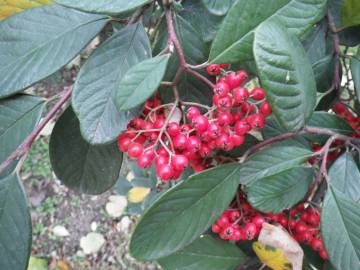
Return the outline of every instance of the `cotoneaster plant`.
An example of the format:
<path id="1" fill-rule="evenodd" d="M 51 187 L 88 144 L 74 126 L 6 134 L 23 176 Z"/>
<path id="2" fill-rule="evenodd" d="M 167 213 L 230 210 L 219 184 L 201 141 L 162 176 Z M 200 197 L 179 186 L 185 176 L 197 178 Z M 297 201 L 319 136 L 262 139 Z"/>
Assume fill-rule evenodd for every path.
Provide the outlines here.
<path id="1" fill-rule="evenodd" d="M 65 186 L 86 194 L 100 194 L 112 188 L 129 199 L 128 213 L 140 216 L 130 244 L 131 255 L 139 261 L 156 261 L 165 270 L 276 269 L 355 270 L 360 266 L 360 178 L 359 166 L 360 136 L 359 99 L 360 95 L 359 2 L 350 0 L 166 0 L 108 1 L 104 0 L 0 1 L 0 220 L 0 269 L 26 270 L 31 250 L 31 221 L 19 171 L 27 152 L 42 130 L 53 119 L 57 119 L 50 140 L 50 158 L 54 172 Z M 48 99 L 28 94 L 28 88 L 58 71 L 76 57 L 96 36 L 100 42 L 84 60 L 73 84 L 68 86 L 58 95 Z M 130 182 L 123 175 L 130 169 L 136 178 Z"/>

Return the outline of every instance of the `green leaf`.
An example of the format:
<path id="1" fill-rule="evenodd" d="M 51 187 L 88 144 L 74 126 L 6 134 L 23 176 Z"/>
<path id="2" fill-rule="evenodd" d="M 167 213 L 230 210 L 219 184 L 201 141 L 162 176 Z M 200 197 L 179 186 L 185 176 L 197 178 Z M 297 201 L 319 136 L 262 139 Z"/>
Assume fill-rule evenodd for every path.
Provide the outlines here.
<path id="1" fill-rule="evenodd" d="M 278 213 L 295 205 L 304 198 L 313 179 L 314 172 L 312 168 L 296 167 L 275 175 L 261 179 L 250 185 L 247 189 L 248 200 L 253 207 L 263 212 L 271 212 Z"/>
<path id="2" fill-rule="evenodd" d="M 240 182 L 245 185 L 249 185 L 256 181 L 265 177 L 269 177 L 280 173 L 303 164 L 313 153 L 309 150 L 300 147 L 292 146 L 281 146 L 274 145 L 258 152 L 245 161 L 241 166 L 240 175 Z"/>
<path id="3" fill-rule="evenodd" d="M 322 210 L 321 219 L 321 228 L 322 236 L 329 259 L 333 266 L 339 270 L 349 270 L 358 269 L 360 262 L 360 209 L 359 205 L 340 192 L 330 185 L 325 198 Z"/>
<path id="4" fill-rule="evenodd" d="M 79 12 L 56 5 L 48 5 L 37 8 L 27 10 L 9 18 L 0 23 L 0 73 L 2 78 L 0 82 L 0 97 L 8 96 L 20 91 L 45 78 L 52 74 L 65 65 L 77 55 L 101 30 L 107 22 L 107 17 Z"/>
<path id="5" fill-rule="evenodd" d="M 133 186 L 130 181 L 127 180 L 124 176 L 120 175 L 114 187 L 115 190 L 117 194 L 124 196 L 125 196 L 129 193 L 128 192 Z"/>
<path id="6" fill-rule="evenodd" d="M 348 123 L 343 119 L 334 114 L 322 111 L 318 111 L 314 112 L 309 121 L 307 125 L 307 126 L 312 127 L 324 128 L 329 129 L 337 133 L 346 135 L 350 135 L 355 132 L 354 131 Z M 313 141 L 319 142 L 323 142 L 327 140 L 329 136 L 325 136 L 307 135 L 306 138 Z"/>
<path id="7" fill-rule="evenodd" d="M 214 168 L 192 176 L 187 180 L 175 186 L 162 195 L 145 213 L 133 233 L 130 248 L 132 256 L 140 260 L 152 260 L 167 256 L 180 250 L 191 243 L 213 224 L 232 200 L 239 183 L 239 164 L 230 164 Z"/>
<path id="8" fill-rule="evenodd" d="M 213 14 L 220 16 L 225 15 L 231 7 L 235 1 L 236 0 L 224 0 L 220 1 L 216 0 L 202 0 L 202 1 L 208 10 Z"/>
<path id="9" fill-rule="evenodd" d="M 254 38 L 254 32 L 261 23 L 275 20 L 279 20 L 282 25 L 287 28 L 288 34 L 295 34 L 298 38 L 303 38 L 305 33 L 312 27 L 312 25 L 322 18 L 325 12 L 327 0 L 274 0 L 270 1 L 266 0 L 251 1 L 245 0 L 238 0 L 229 11 L 212 45 L 209 60 L 215 63 L 237 63 L 246 60 L 252 59 L 252 45 Z"/>
<path id="10" fill-rule="evenodd" d="M 355 26 L 360 24 L 360 2 L 357 0 L 344 0 L 343 3 L 341 10 L 341 18 L 343 27 Z"/>
<path id="11" fill-rule="evenodd" d="M 313 112 L 316 102 L 316 84 L 312 68 L 305 52 L 300 42 L 293 36 L 288 33 L 287 30 L 278 23 L 273 22 L 260 25 L 256 32 L 254 44 L 254 54 L 259 75 L 262 85 L 265 89 L 268 100 L 271 105 L 274 114 L 281 126 L 290 131 L 301 129 L 307 122 Z"/>
<path id="12" fill-rule="evenodd" d="M 225 270 L 232 270 L 245 261 L 246 257 L 244 253 L 235 245 L 208 235 L 204 235 L 183 249 L 167 257 L 163 258 L 158 261 L 164 270 L 170 270 L 174 269 L 181 270 L 216 270 L 220 269 Z"/>
<path id="13" fill-rule="evenodd" d="M 117 110 L 112 98 L 115 92 L 118 88 L 120 82 L 129 68 L 151 56 L 151 50 L 149 40 L 145 31 L 141 24 L 134 24 L 123 28 L 117 32 L 100 46 L 89 58 L 82 68 L 75 83 L 72 98 L 72 104 L 75 112 L 80 120 L 81 132 L 85 140 L 93 144 L 103 144 L 115 140 L 121 131 L 125 130 L 127 124 L 130 119 L 139 114 L 139 110 L 135 109 L 131 111 L 121 112 Z"/>
<path id="14" fill-rule="evenodd" d="M 223 17 L 212 14 L 207 10 L 201 0 L 194 0 L 190 1 L 185 1 L 183 4 L 183 11 L 180 12 L 180 16 L 188 22 L 201 34 L 202 38 L 205 42 L 209 42 L 213 40 L 218 30 L 223 19 Z"/>
<path id="15" fill-rule="evenodd" d="M 331 167 L 329 171 L 329 176 L 331 185 L 338 190 L 343 193 L 354 201 L 358 201 L 360 198 L 360 184 L 359 186 L 360 173 L 356 163 L 353 158 L 353 157 L 350 153 L 346 152 L 335 161 Z"/>
<path id="16" fill-rule="evenodd" d="M 0 150 L 0 164 L 6 160 L 8 156 L 14 152 L 19 145 L 21 145 L 28 135 L 32 132 L 39 121 L 44 108 L 44 101 L 40 98 L 28 95 L 18 95 L 0 100 Z"/>
<path id="17" fill-rule="evenodd" d="M 27 199 L 23 189 L 21 181 L 16 173 L 13 173 L 8 176 L 0 180 L 0 241 L 1 245 L 0 250 L 0 269 L 23 270 L 27 269 L 29 257 L 30 256 L 32 239 L 31 220 Z"/>
<path id="18" fill-rule="evenodd" d="M 122 79 L 115 93 L 114 101 L 116 106 L 119 111 L 129 110 L 140 105 L 153 95 L 159 86 L 165 73 L 167 65 L 170 56 L 168 53 L 167 55 L 157 56 L 153 58 L 145 60 L 137 64 L 131 68 L 129 70 Z"/>
<path id="19" fill-rule="evenodd" d="M 117 181 L 122 162 L 122 155 L 117 148 L 116 143 L 105 145 L 95 146 L 91 145 L 82 138 L 79 127 L 79 122 L 70 106 L 62 115 L 56 124 L 50 139 L 50 160 L 55 173 L 62 182 L 69 187 L 80 192 L 90 194 L 100 194 L 111 188 Z"/>
<path id="20" fill-rule="evenodd" d="M 114 1 L 104 0 L 95 0 L 97 1 L 89 0 L 79 0 L 75 1 L 71 0 L 54 0 L 59 4 L 72 8 L 81 10 L 86 12 L 101 13 L 113 15 L 131 11 L 152 1 L 149 0 L 118 0 Z"/>
<path id="21" fill-rule="evenodd" d="M 360 49 L 358 49 L 356 56 L 351 58 L 351 62 L 350 64 L 352 77 L 354 82 L 354 86 L 355 88 L 358 101 L 360 102 Z"/>

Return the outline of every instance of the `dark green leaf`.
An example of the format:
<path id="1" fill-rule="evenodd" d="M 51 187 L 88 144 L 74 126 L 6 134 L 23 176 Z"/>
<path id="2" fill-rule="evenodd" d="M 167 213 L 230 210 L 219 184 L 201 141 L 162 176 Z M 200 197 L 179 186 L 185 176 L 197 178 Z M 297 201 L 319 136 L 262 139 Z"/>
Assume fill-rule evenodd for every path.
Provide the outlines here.
<path id="1" fill-rule="evenodd" d="M 196 240 L 188 246 L 177 252 L 167 257 L 163 258 L 158 261 L 164 270 L 171 270 L 175 269 L 180 270 L 233 270 L 247 258 L 242 251 L 236 246 L 228 242 L 218 239 L 216 239 L 209 235 L 205 235 Z"/>
<path id="2" fill-rule="evenodd" d="M 116 143 L 105 145 L 95 146 L 91 145 L 84 140 L 80 133 L 79 122 L 70 106 L 62 115 L 55 126 L 50 141 L 50 160 L 55 173 L 64 184 L 71 188 L 83 193 L 92 194 L 99 194 L 104 192 L 113 186 L 117 181 L 122 162 L 122 155 L 117 148 Z"/>
<path id="3" fill-rule="evenodd" d="M 201 0 L 190 0 L 183 3 L 183 11 L 180 12 L 180 16 L 184 18 L 188 22 L 202 35 L 202 39 L 206 42 L 212 41 L 214 38 L 218 30 L 223 19 L 223 17 L 214 15 L 210 13 L 205 7 Z"/>
<path id="4" fill-rule="evenodd" d="M 353 158 L 351 154 L 347 152 L 341 156 L 334 162 L 329 171 L 329 176 L 331 185 L 338 190 L 343 193 L 354 201 L 358 201 L 360 198 L 360 187 L 359 183 L 360 177 L 360 173 L 356 163 Z"/>
<path id="5" fill-rule="evenodd" d="M 152 260 L 167 256 L 180 250 L 200 236 L 204 231 L 212 225 L 231 201 L 237 189 L 239 182 L 239 164 L 229 164 L 214 168 L 192 176 L 187 180 L 177 185 L 165 193 L 150 207 L 138 224 L 133 234 L 130 246 L 131 254 L 136 258 L 142 260 Z"/>
<path id="6" fill-rule="evenodd" d="M 353 57 L 352 56 L 350 68 L 351 66 L 351 72 L 354 83 L 354 88 L 355 86 L 356 94 L 359 102 L 360 100 L 360 49 L 358 49 L 357 55 Z"/>
<path id="7" fill-rule="evenodd" d="M 22 270 L 26 270 L 31 250 L 32 235 L 31 226 L 31 219 L 28 207 L 27 199 L 22 186 L 21 181 L 16 173 L 14 173 L 0 180 L 0 244 L 1 242 L 0 251 L 0 269 Z"/>
<path id="8" fill-rule="evenodd" d="M 28 10 L 15 15 L 1 22 L 0 27 L 0 61 L 1 65 L 0 70 L 1 77 L 0 86 L 0 97 L 8 96 L 22 90 L 47 77 L 55 72 L 75 57 L 101 30 L 107 21 L 107 17 L 84 13 L 65 8 L 57 5 L 47 5 L 41 7 Z"/>
<path id="9" fill-rule="evenodd" d="M 341 10 L 341 18 L 343 27 L 347 27 L 351 26 L 358 25 L 360 24 L 360 2 L 357 0 L 343 0 L 343 4 Z"/>
<path id="10" fill-rule="evenodd" d="M 307 125 L 307 126 L 312 127 L 326 128 L 338 133 L 346 135 L 351 135 L 354 131 L 346 121 L 337 116 L 337 115 L 322 111 L 317 111 L 315 112 L 314 112 L 309 121 Z M 307 135 L 306 137 L 310 140 L 319 142 L 323 142 L 327 140 L 328 136 L 323 136 Z"/>
<path id="11" fill-rule="evenodd" d="M 209 58 L 211 62 L 222 63 L 237 63 L 241 61 L 252 59 L 252 45 L 254 37 L 254 32 L 259 25 L 264 22 L 268 22 L 274 20 L 279 20 L 282 25 L 287 28 L 288 34 L 294 34 L 300 38 L 303 38 L 304 34 L 311 28 L 313 24 L 319 20 L 324 14 L 327 0 L 274 0 L 270 1 L 266 0 L 251 1 L 245 0 L 238 0 L 229 11 L 213 43 Z"/>
<path id="12" fill-rule="evenodd" d="M 305 52 L 300 42 L 293 36 L 288 33 L 287 30 L 278 23 L 273 22 L 261 25 L 256 31 L 254 45 L 254 54 L 262 85 L 265 89 L 268 100 L 272 107 L 273 112 L 279 123 L 283 127 L 287 130 L 298 130 L 303 127 L 310 117 L 313 112 L 316 102 L 316 84 L 312 68 Z"/>
<path id="13" fill-rule="evenodd" d="M 331 263 L 339 270 L 349 270 L 358 269 L 360 262 L 360 206 L 356 203 L 330 185 L 325 198 L 322 210 L 321 219 L 321 231 L 326 250 Z"/>
<path id="14" fill-rule="evenodd" d="M 94 1 L 92 0 L 75 0 L 77 1 L 69 0 L 54 0 L 60 4 L 72 8 L 82 10 L 86 12 L 100 13 L 111 14 L 117 14 L 127 12 L 133 10 L 150 2 L 150 0 L 115 0 L 117 1 L 99 0 Z"/>
<path id="15" fill-rule="evenodd" d="M 5 161 L 10 154 L 19 146 L 34 129 L 40 119 L 44 106 L 44 101 L 40 98 L 28 95 L 17 95 L 1 100 L 0 101 L 0 150 L 0 164 Z"/>
<path id="16" fill-rule="evenodd" d="M 283 128 L 282 128 L 273 115 L 270 115 L 266 120 L 266 125 L 262 132 L 264 139 L 268 139 L 282 134 L 288 132 Z M 278 143 L 279 144 L 291 146 L 295 146 L 309 148 L 310 146 L 308 141 L 302 136 L 296 136 L 294 137 L 289 139 Z"/>
<path id="17" fill-rule="evenodd" d="M 219 16 L 225 15 L 236 0 L 224 0 L 220 1 L 216 0 L 202 0 L 202 1 L 208 10 L 212 13 Z"/>
<path id="18" fill-rule="evenodd" d="M 129 120 L 139 113 L 138 109 L 121 113 L 117 110 L 112 98 L 123 77 L 130 67 L 151 56 L 151 50 L 149 41 L 145 31 L 141 24 L 134 24 L 124 28 L 116 33 L 99 47 L 90 57 L 81 69 L 74 87 L 72 98 L 72 103 L 74 110 L 80 121 L 82 135 L 86 140 L 92 144 L 102 144 L 112 141 L 118 136 L 121 131 L 125 130 Z"/>
<path id="19" fill-rule="evenodd" d="M 250 185 L 247 190 L 248 201 L 257 209 L 264 212 L 271 212 L 278 213 L 295 205 L 304 198 L 313 179 L 314 172 L 312 168 L 299 167 L 293 168 L 275 175 L 261 179 Z"/>
<path id="20" fill-rule="evenodd" d="M 129 70 L 122 79 L 115 93 L 114 101 L 116 106 L 119 111 L 129 110 L 140 105 L 153 95 L 159 86 L 165 73 L 167 65 L 170 55 L 167 54 L 149 59 L 143 61 L 130 68 Z"/>
<path id="21" fill-rule="evenodd" d="M 250 157 L 250 158 L 241 165 L 240 176 L 240 180 L 242 184 L 249 185 L 256 181 L 265 177 L 269 177 L 275 175 L 292 168 L 297 167 L 302 164 L 312 155 L 312 151 L 300 147 L 292 146 L 281 146 L 274 145 L 258 152 Z"/>

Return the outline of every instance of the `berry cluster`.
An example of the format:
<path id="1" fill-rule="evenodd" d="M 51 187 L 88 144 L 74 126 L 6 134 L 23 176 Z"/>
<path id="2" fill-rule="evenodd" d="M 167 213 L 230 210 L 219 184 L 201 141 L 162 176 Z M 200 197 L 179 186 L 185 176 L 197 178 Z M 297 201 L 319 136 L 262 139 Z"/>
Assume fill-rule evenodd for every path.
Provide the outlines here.
<path id="1" fill-rule="evenodd" d="M 213 103 L 211 107 L 195 103 L 179 102 L 179 104 L 163 104 L 158 96 L 146 102 L 142 115 L 131 120 L 126 131 L 118 137 L 118 146 L 121 151 L 127 153 L 130 158 L 137 159 L 138 167 L 143 168 L 151 167 L 154 162 L 157 175 L 162 181 L 174 180 L 178 179 L 183 171 L 190 165 L 195 171 L 201 171 L 216 164 L 222 163 L 222 158 L 217 154 L 217 150 L 229 151 L 244 143 L 246 133 L 265 127 L 265 119 L 271 112 L 271 108 L 265 97 L 265 91 L 261 88 L 255 88 L 250 91 L 243 86 L 249 76 L 243 69 L 236 72 L 224 72 L 224 65 L 210 65 L 208 69 L 212 75 L 219 75 L 213 89 Z M 178 105 L 183 114 L 178 121 L 172 121 L 172 116 L 168 109 Z M 213 72 L 214 66 L 217 71 Z"/>
<path id="2" fill-rule="evenodd" d="M 245 196 L 240 194 L 240 206 L 235 209 L 226 210 L 212 226 L 212 232 L 218 234 L 221 239 L 238 241 L 245 240 L 252 240 L 258 237 L 264 222 L 280 225 L 288 231 L 297 242 L 310 246 L 315 251 L 325 260 L 328 258 L 320 234 L 319 226 L 320 222 L 320 213 L 318 209 L 311 206 L 310 205 L 306 207 L 304 204 L 300 204 L 289 210 L 285 210 L 279 214 L 269 213 L 263 213 L 253 208 L 246 200 Z"/>
<path id="3" fill-rule="evenodd" d="M 356 132 L 352 135 L 356 137 L 360 137 L 360 117 L 356 116 L 349 110 L 348 106 L 343 103 L 337 102 L 333 107 L 333 111 L 340 117 L 346 120 L 349 124 L 355 131 Z"/>

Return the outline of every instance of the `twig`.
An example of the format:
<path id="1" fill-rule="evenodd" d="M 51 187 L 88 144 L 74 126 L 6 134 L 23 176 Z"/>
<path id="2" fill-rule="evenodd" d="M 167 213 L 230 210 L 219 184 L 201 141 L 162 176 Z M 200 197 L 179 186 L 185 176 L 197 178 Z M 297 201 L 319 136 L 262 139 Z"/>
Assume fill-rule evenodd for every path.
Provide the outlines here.
<path id="1" fill-rule="evenodd" d="M 8 166 L 14 161 L 18 159 L 22 156 L 27 153 L 33 143 L 42 130 L 52 118 L 56 115 L 58 111 L 60 111 L 63 106 L 68 100 L 71 97 L 72 87 L 67 87 L 63 92 L 63 94 L 60 99 L 51 109 L 36 128 L 12 154 L 0 165 L 0 173 Z"/>
<path id="2" fill-rule="evenodd" d="M 194 70 L 187 68 L 186 71 L 191 74 L 198 79 L 202 81 L 208 85 L 209 87 L 213 88 L 216 86 L 213 83 L 204 76 L 202 75 L 198 72 Z"/>
<path id="3" fill-rule="evenodd" d="M 334 49 L 334 54 L 335 62 L 333 78 L 333 84 L 338 93 L 338 96 L 340 96 L 340 88 L 341 84 L 340 71 L 340 42 L 335 23 L 333 16 L 330 11 L 327 12 L 328 26 L 332 33 Z"/>

